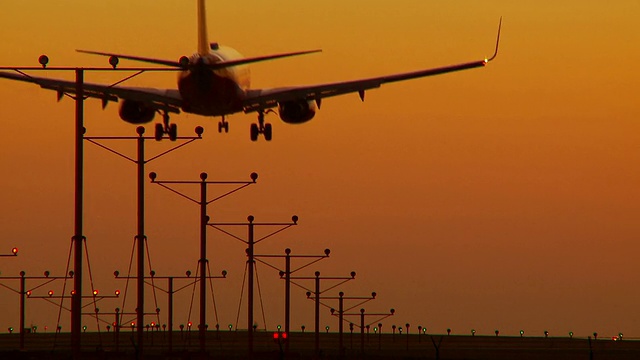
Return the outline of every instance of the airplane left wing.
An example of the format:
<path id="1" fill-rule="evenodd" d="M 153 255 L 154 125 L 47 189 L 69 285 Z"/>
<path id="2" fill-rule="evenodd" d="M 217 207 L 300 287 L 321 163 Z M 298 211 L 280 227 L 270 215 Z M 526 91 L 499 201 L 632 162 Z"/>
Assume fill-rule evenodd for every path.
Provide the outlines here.
<path id="1" fill-rule="evenodd" d="M 490 58 L 486 58 L 482 60 L 440 67 L 365 79 L 343 82 L 316 85 L 256 90 L 249 90 L 246 95 L 244 103 L 244 110 L 246 113 L 256 111 L 260 111 L 274 107 L 283 102 L 300 100 L 315 101 L 319 108 L 322 98 L 330 97 L 350 93 L 358 92 L 362 101 L 364 101 L 364 95 L 366 90 L 377 88 L 383 84 L 388 83 L 442 74 L 481 67 L 485 66 L 497 56 L 500 38 L 502 18 L 500 18 L 494 54 Z"/>
<path id="2" fill-rule="evenodd" d="M 303 99 L 310 101 L 315 101 L 319 104 L 323 98 L 358 92 L 363 101 L 365 91 L 370 89 L 379 88 L 382 84 L 442 74 L 485 66 L 489 60 L 483 60 L 443 67 L 390 75 L 386 76 L 351 81 L 308 86 L 290 87 L 257 90 L 249 90 L 244 103 L 245 112 L 249 112 L 258 111 L 277 106 L 278 103 Z"/>
<path id="3" fill-rule="evenodd" d="M 131 87 L 112 86 L 101 84 L 83 83 L 83 93 L 85 97 L 90 97 L 102 100 L 103 108 L 109 101 L 116 102 L 120 99 L 144 102 L 156 109 L 174 113 L 180 113 L 180 108 L 182 105 L 182 99 L 178 91 L 174 89 L 159 89 L 153 88 Z M 65 94 L 76 94 L 76 82 L 72 81 L 39 77 L 3 71 L 0 71 L 0 78 L 4 78 L 14 80 L 32 83 L 36 84 L 45 89 L 57 91 L 59 101 Z"/>

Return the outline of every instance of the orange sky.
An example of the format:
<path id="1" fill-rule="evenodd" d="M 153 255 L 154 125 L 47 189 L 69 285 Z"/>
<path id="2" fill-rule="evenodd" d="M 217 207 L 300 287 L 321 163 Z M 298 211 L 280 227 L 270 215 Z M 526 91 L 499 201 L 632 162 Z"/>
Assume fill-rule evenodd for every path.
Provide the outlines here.
<path id="1" fill-rule="evenodd" d="M 298 214 L 301 225 L 259 245 L 259 253 L 281 253 L 286 246 L 299 254 L 320 253 L 328 246 L 332 258 L 309 270 L 333 276 L 358 271 L 357 280 L 342 288 L 347 295 L 380 294 L 367 311 L 397 310 L 397 315 L 385 323 L 421 325 L 434 332 L 468 333 L 472 327 L 480 333 L 516 334 L 521 328 L 531 334 L 591 334 L 639 336 L 637 274 L 640 151 L 638 84 L 640 2 L 627 0 L 604 4 L 599 1 L 434 1 L 412 0 L 326 1 L 292 6 L 288 1 L 208 1 L 209 40 L 232 46 L 247 56 L 319 48 L 324 53 L 253 65 L 253 88 L 347 80 L 481 59 L 492 53 L 498 19 L 505 16 L 499 57 L 486 68 L 389 85 L 367 93 L 365 104 L 355 94 L 326 100 L 313 122 L 298 126 L 286 125 L 273 114 L 274 141 L 250 143 L 249 126 L 255 115 L 232 115 L 229 135 L 217 134 L 215 120 L 184 114 L 173 116 L 184 136 L 199 124 L 206 128 L 204 140 L 148 165 L 164 179 L 196 180 L 202 170 L 212 179 L 246 179 L 252 170 L 261 174 L 257 185 L 211 206 L 210 214 L 221 221 L 242 221 L 251 213 L 260 221 L 285 221 Z M 73 102 L 68 99 L 56 104 L 54 92 L 0 79 L 0 106 L 3 122 L 3 139 L 0 143 L 0 249 L 20 248 L 19 258 L 0 258 L 2 276 L 16 276 L 21 269 L 34 276 L 48 270 L 58 276 L 64 271 L 73 229 Z M 73 49 L 93 49 L 172 59 L 195 52 L 195 4 L 185 0 L 88 2 L 67 0 L 54 2 L 9 1 L 0 16 L 1 65 L 36 65 L 39 54 L 47 53 L 53 65 L 91 66 L 107 64 L 105 59 L 75 53 Z M 112 279 L 113 269 L 126 273 L 135 229 L 135 167 L 94 146 L 86 144 L 86 232 L 96 286 L 105 292 L 125 285 Z M 147 231 L 154 270 L 161 276 L 195 270 L 198 251 L 198 207 L 156 186 L 147 186 Z M 216 284 L 220 324 L 235 323 L 245 257 L 241 243 L 212 233 L 208 239 L 213 273 L 227 268 L 230 278 Z M 86 101 L 86 123 L 89 135 L 135 135 L 135 126 L 119 121 L 116 103 L 101 112 L 99 101 Z M 282 321 L 282 283 L 274 272 L 264 267 L 259 269 L 270 329 Z M 27 323 L 54 328 L 58 309 L 35 299 L 27 303 Z M 313 304 L 300 291 L 294 292 L 292 326 L 313 326 Z M 0 305 L 15 312 L 0 313 L 0 329 L 18 325 L 18 296 L 2 289 Z M 129 84 L 175 88 L 174 74 L 146 74 Z M 176 323 L 185 323 L 190 294 L 182 293 Z M 116 82 L 119 74 L 86 74 L 88 81 Z M 163 151 L 168 144 L 149 144 L 149 152 Z M 337 328 L 336 320 L 323 313 L 323 322 Z M 119 149 L 134 151 L 133 144 L 118 144 Z M 120 301 L 101 305 L 104 309 L 122 305 Z M 68 329 L 69 315 L 63 313 L 63 327 Z M 46 76 L 71 76 L 42 72 Z"/>

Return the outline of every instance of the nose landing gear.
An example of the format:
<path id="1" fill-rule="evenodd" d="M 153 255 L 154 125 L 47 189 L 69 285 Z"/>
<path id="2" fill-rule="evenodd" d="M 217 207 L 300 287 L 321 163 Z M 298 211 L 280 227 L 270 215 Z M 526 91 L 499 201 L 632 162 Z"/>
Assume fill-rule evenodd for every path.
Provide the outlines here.
<path id="1" fill-rule="evenodd" d="M 218 129 L 219 133 L 222 133 L 223 129 L 225 133 L 229 133 L 229 124 L 226 120 L 224 116 L 222 116 L 222 120 L 218 123 Z"/>

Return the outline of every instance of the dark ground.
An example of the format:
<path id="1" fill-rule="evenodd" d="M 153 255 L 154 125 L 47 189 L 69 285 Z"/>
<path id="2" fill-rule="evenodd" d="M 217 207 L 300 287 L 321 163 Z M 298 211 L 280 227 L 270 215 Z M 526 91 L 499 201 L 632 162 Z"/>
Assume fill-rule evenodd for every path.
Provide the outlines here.
<path id="1" fill-rule="evenodd" d="M 591 340 L 591 350 L 588 338 L 537 337 L 418 335 L 369 334 L 364 336 L 364 351 L 361 350 L 361 335 L 345 333 L 344 338 L 344 359 L 493 359 L 497 360 L 506 359 L 549 359 L 614 360 L 640 359 L 640 341 L 628 339 L 617 341 L 606 339 Z M 197 331 L 173 332 L 173 352 L 169 352 L 168 333 L 161 331 L 145 333 L 145 359 L 247 359 L 247 333 L 243 331 L 211 331 L 207 333 L 205 356 L 198 352 L 199 344 Z M 292 333 L 289 338 L 290 352 L 288 356 L 282 356 L 271 332 L 256 332 L 253 359 L 340 359 L 339 346 L 339 337 L 337 333 L 321 333 L 320 338 L 320 354 L 314 354 L 314 333 Z M 0 334 L 0 359 L 72 359 L 69 333 L 54 334 L 50 333 L 25 334 L 24 350 L 20 350 L 19 334 Z M 132 344 L 132 331 L 122 331 L 117 340 L 114 333 L 82 333 L 82 359 L 136 359 L 135 349 Z M 440 342 L 439 351 L 435 348 Z"/>

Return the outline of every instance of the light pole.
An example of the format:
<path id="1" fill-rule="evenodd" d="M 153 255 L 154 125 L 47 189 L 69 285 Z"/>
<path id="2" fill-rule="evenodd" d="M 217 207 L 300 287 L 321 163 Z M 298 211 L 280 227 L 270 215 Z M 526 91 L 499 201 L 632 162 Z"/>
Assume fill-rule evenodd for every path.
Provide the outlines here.
<path id="1" fill-rule="evenodd" d="M 324 255 L 291 255 L 291 249 L 287 248 L 285 251 L 285 255 L 254 255 L 255 260 L 264 264 L 274 269 L 279 271 L 280 278 L 285 280 L 285 333 L 287 333 L 288 339 L 285 344 L 285 351 L 288 352 L 290 347 L 291 340 L 290 327 L 290 313 L 291 307 L 290 303 L 291 291 L 291 275 L 298 271 L 303 269 L 321 260 L 329 257 L 330 249 L 324 249 Z M 282 270 L 261 259 L 262 258 L 285 258 L 285 269 Z M 291 263 L 292 258 L 313 259 L 313 260 L 292 270 Z"/>
<path id="2" fill-rule="evenodd" d="M 337 313 L 339 326 L 339 352 L 340 356 L 344 356 L 343 336 L 344 314 L 349 311 L 370 301 L 376 299 L 376 292 L 372 292 L 370 297 L 355 296 L 347 297 L 344 296 L 344 292 L 339 292 L 338 297 L 321 297 L 322 300 L 338 300 L 338 309 Z M 344 304 L 344 300 L 357 300 L 360 301 L 345 309 Z M 336 316 L 334 307 L 330 309 L 332 315 Z M 374 331 L 378 331 L 375 328 Z"/>
<path id="3" fill-rule="evenodd" d="M 365 309 L 361 308 L 359 313 L 344 313 L 343 316 L 358 316 L 360 319 L 360 326 L 359 324 L 361 335 L 361 355 L 364 355 L 365 331 L 366 326 L 370 325 L 382 320 L 395 314 L 395 309 L 390 309 L 389 313 L 365 313 Z M 373 316 L 377 319 L 367 324 L 365 321 L 366 316 Z M 397 328 L 393 324 L 392 328 L 395 335 L 395 329 Z"/>
<path id="4" fill-rule="evenodd" d="M 293 283 L 307 291 L 306 295 L 308 299 L 314 300 L 314 317 L 315 321 L 314 332 L 315 338 L 314 336 L 315 350 L 316 354 L 319 354 L 320 348 L 320 304 L 321 294 L 337 287 L 351 280 L 355 279 L 356 274 L 355 270 L 351 272 L 349 277 L 321 277 L 319 271 L 315 271 L 314 277 L 291 277 L 290 280 L 314 280 L 315 285 L 314 290 L 309 289 L 295 282 Z M 321 280 L 328 280 L 337 281 L 337 283 L 327 288 L 321 290 Z"/>
<path id="5" fill-rule="evenodd" d="M 206 255 L 206 228 L 208 224 L 209 218 L 207 214 L 207 205 L 225 197 L 242 189 L 256 183 L 258 176 L 255 172 L 250 174 L 250 181 L 207 181 L 208 174 L 203 171 L 200 175 L 200 181 L 175 181 L 157 180 L 157 175 L 154 171 L 149 174 L 151 182 L 160 186 L 178 195 L 199 205 L 200 211 L 200 258 L 198 262 L 200 274 L 200 324 L 198 325 L 199 335 L 200 351 L 204 353 L 206 346 L 206 280 L 206 270 L 208 265 L 208 261 Z M 190 197 L 172 188 L 171 185 L 182 184 L 198 185 L 200 189 L 200 196 L 199 200 Z M 208 185 L 239 185 L 235 189 L 209 200 L 207 196 L 207 189 Z"/>
<path id="6" fill-rule="evenodd" d="M 44 88 L 56 90 L 60 101 L 65 95 L 75 100 L 75 127 L 74 146 L 75 150 L 74 173 L 74 234 L 72 238 L 74 278 L 74 287 L 71 302 L 71 344 L 73 357 L 77 359 L 81 357 L 81 335 L 83 264 L 83 243 L 87 240 L 83 234 L 84 196 L 84 154 L 83 139 L 85 131 L 84 122 L 84 101 L 88 98 L 96 98 L 101 100 L 104 107 L 110 101 L 117 101 L 117 97 L 103 90 L 97 90 L 85 91 L 84 76 L 85 71 L 137 71 L 112 85 L 116 85 L 146 72 L 163 71 L 182 71 L 182 69 L 170 68 L 117 68 L 118 59 L 115 55 L 109 58 L 110 67 L 47 67 L 49 60 L 48 56 L 42 54 L 38 60 L 40 67 L 18 66 L 8 66 L 0 67 L 0 70 L 12 70 L 17 74 L 4 74 L 9 78 L 20 81 L 35 83 Z M 58 81 L 54 87 L 45 79 L 29 76 L 26 71 L 73 71 L 75 75 L 75 81 Z M 165 117 L 172 108 L 166 106 Z"/>
<path id="7" fill-rule="evenodd" d="M 171 140 L 185 140 L 185 142 L 173 147 L 168 150 L 147 159 L 145 156 L 145 140 L 162 140 L 157 135 L 153 137 L 144 137 L 145 128 L 140 126 L 136 128 L 137 136 L 84 136 L 84 139 L 93 144 L 137 165 L 137 233 L 134 238 L 134 243 L 137 243 L 137 301 L 136 308 L 138 324 L 144 324 L 144 312 L 145 245 L 147 245 L 147 238 L 145 234 L 145 204 L 144 199 L 145 187 L 144 176 L 146 164 L 191 143 L 196 140 L 202 139 L 204 129 L 199 126 L 195 128 L 196 136 L 188 137 L 176 137 Z M 137 146 L 137 157 L 134 159 L 101 143 L 107 140 L 136 140 Z M 144 329 L 138 326 L 137 333 L 137 345 L 140 353 L 144 353 Z"/>
<path id="8" fill-rule="evenodd" d="M 296 225 L 298 221 L 298 216 L 293 215 L 290 222 L 264 222 L 260 223 L 254 222 L 254 216 L 248 215 L 246 223 L 208 223 L 209 226 L 246 244 L 248 282 L 247 286 L 248 304 L 247 332 L 248 350 L 249 356 L 252 356 L 254 345 L 254 331 L 253 327 L 254 321 L 254 316 L 253 312 L 254 306 L 254 278 L 255 256 L 254 246 L 258 243 Z M 231 226 L 247 226 L 248 232 L 246 239 L 232 235 L 222 228 Z M 276 227 L 276 230 L 266 235 L 256 239 L 255 234 L 255 227 Z"/>
<path id="9" fill-rule="evenodd" d="M 191 277 L 191 271 L 186 271 L 185 276 L 156 276 L 155 272 L 151 271 L 150 276 L 143 277 L 144 281 L 148 279 L 152 280 L 152 286 L 168 294 L 168 302 L 167 300 L 168 312 L 167 318 L 168 326 L 168 343 L 169 353 L 172 353 L 173 349 L 173 341 L 172 337 L 173 327 L 173 312 L 174 308 L 173 301 L 173 295 L 182 290 L 201 280 L 201 278 Z M 174 279 L 183 280 L 190 280 L 189 283 L 177 289 L 174 289 Z M 166 290 L 156 285 L 153 281 L 154 280 L 163 279 L 167 279 L 167 288 Z M 228 271 L 223 270 L 220 276 L 205 276 L 206 279 L 225 279 Z M 138 277 L 133 277 L 127 276 L 123 277 L 119 276 L 119 272 L 115 270 L 114 275 L 117 279 L 138 279 Z M 121 318 L 118 322 L 118 323 L 122 323 Z M 142 326 L 138 327 L 142 329 Z"/>

